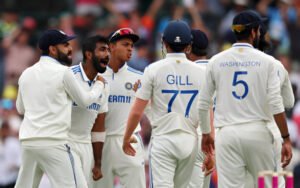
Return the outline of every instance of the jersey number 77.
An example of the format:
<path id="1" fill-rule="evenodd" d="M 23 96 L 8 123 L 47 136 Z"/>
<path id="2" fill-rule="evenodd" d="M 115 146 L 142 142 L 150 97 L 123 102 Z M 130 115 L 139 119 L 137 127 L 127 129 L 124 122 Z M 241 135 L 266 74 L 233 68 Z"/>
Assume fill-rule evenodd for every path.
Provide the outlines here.
<path id="1" fill-rule="evenodd" d="M 188 117 L 190 109 L 191 106 L 195 98 L 198 93 L 198 90 L 180 90 L 182 91 L 176 90 L 162 90 L 162 93 L 167 94 L 173 94 L 173 95 L 170 100 L 168 104 L 168 112 L 169 114 L 172 110 L 172 105 L 176 97 L 179 93 L 182 94 L 191 94 L 191 97 L 187 105 L 185 113 L 185 117 Z"/>

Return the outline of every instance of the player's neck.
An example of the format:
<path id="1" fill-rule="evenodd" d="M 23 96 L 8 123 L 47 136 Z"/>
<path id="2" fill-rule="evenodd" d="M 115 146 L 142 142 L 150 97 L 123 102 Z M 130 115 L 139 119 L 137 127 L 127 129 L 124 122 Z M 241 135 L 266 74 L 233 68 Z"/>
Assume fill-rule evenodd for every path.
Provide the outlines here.
<path id="1" fill-rule="evenodd" d="M 237 40 L 237 43 L 247 43 L 253 45 L 252 39 L 251 41 L 249 40 Z"/>
<path id="2" fill-rule="evenodd" d="M 198 56 L 192 53 L 190 53 L 190 56 L 189 54 L 188 59 L 192 61 L 203 60 L 207 59 L 206 56 Z"/>
<path id="3" fill-rule="evenodd" d="M 111 68 L 115 74 L 116 73 L 117 73 L 121 67 L 125 64 L 125 61 L 121 61 L 121 60 L 116 58 L 115 56 L 111 56 L 111 57 L 108 64 Z"/>
<path id="4" fill-rule="evenodd" d="M 97 74 L 97 72 L 94 67 L 93 68 L 92 62 L 83 62 L 82 65 L 83 68 L 85 73 L 89 80 L 93 81 Z"/>

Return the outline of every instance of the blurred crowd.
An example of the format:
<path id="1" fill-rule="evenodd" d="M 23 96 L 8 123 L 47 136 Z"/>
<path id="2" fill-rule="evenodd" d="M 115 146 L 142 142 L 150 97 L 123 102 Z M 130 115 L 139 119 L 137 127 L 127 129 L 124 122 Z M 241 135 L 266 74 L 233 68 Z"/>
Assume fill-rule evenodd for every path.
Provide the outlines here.
<path id="1" fill-rule="evenodd" d="M 42 32 L 51 28 L 59 29 L 70 35 L 76 34 L 79 38 L 71 41 L 73 49 L 73 65 L 78 64 L 82 59 L 81 44 L 84 39 L 95 34 L 107 36 L 113 31 L 123 27 L 130 27 L 142 38 L 135 44 L 133 56 L 128 64 L 132 67 L 141 71 L 150 63 L 163 57 L 164 50 L 162 46 L 161 35 L 168 21 L 174 19 L 182 19 L 188 22 L 191 28 L 203 30 L 209 38 L 209 57 L 230 47 L 235 40 L 231 27 L 233 17 L 238 13 L 247 9 L 253 9 L 257 11 L 264 17 L 268 18 L 267 25 L 269 29 L 268 36 L 272 42 L 272 48 L 267 52 L 281 61 L 289 73 L 295 94 L 296 102 L 294 108 L 286 110 L 291 137 L 294 149 L 294 159 L 286 170 L 294 170 L 295 176 L 300 175 L 300 101 L 297 100 L 300 95 L 300 0 L 294 0 L 162 0 L 62 0 L 66 6 L 60 11 L 35 13 L 34 11 L 22 11 L 22 7 L 18 6 L 16 1 L 4 0 L 8 5 L 0 14 L 0 139 L 0 187 L 15 181 L 20 163 L 20 148 L 18 140 L 18 131 L 23 118 L 16 112 L 15 103 L 18 87 L 18 78 L 25 69 L 37 62 L 40 56 L 40 51 L 37 46 L 37 42 Z M 151 129 L 147 118 L 142 119 L 142 134 L 145 146 L 150 142 Z M 299 183 L 296 178 L 294 183 Z M 213 182 L 217 179 L 213 176 Z"/>

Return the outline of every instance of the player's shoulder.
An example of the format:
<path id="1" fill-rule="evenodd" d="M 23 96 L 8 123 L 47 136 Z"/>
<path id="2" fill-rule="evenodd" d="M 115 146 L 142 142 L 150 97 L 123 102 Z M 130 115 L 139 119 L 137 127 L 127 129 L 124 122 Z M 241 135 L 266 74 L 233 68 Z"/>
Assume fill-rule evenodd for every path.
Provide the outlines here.
<path id="1" fill-rule="evenodd" d="M 144 74 L 142 72 L 131 67 L 127 65 L 127 71 L 131 74 L 138 76 L 142 76 Z"/>
<path id="2" fill-rule="evenodd" d="M 146 70 L 149 71 L 151 70 L 152 71 L 158 70 L 163 66 L 165 65 L 165 59 L 160 59 L 162 60 L 158 60 L 151 63 L 145 67 L 145 72 Z"/>
<path id="3" fill-rule="evenodd" d="M 79 73 L 80 74 L 82 70 L 81 71 L 81 67 L 79 63 L 78 65 L 75 65 L 68 68 L 73 72 L 74 76 L 75 75 Z"/>
<path id="4" fill-rule="evenodd" d="M 212 62 L 220 60 L 224 60 L 224 57 L 227 57 L 231 52 L 232 54 L 232 48 L 228 48 L 230 49 L 227 49 L 218 53 L 214 55 L 210 58 L 209 62 Z"/>

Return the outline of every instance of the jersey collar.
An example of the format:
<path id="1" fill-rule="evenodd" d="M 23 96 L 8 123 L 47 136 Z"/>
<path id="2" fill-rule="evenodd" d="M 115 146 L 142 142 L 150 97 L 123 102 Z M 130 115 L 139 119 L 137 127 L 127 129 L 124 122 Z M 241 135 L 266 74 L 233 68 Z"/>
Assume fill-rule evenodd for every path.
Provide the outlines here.
<path id="1" fill-rule="evenodd" d="M 128 65 L 127 67 L 127 62 L 126 62 L 117 70 L 119 71 L 115 74 L 122 72 L 122 71 L 127 69 Z M 107 66 L 107 70 L 109 70 L 109 71 L 114 73 L 112 68 L 108 65 Z"/>
<path id="2" fill-rule="evenodd" d="M 81 75 L 83 80 L 87 82 L 91 82 L 90 81 L 85 72 L 82 65 L 82 61 L 81 63 L 80 61 L 79 66 L 81 70 Z"/>
<path id="3" fill-rule="evenodd" d="M 186 57 L 185 53 L 181 52 L 179 53 L 167 53 L 166 56 L 168 58 L 186 58 Z"/>
<path id="4" fill-rule="evenodd" d="M 235 43 L 231 46 L 234 47 L 244 47 L 253 48 L 253 46 L 251 44 L 247 43 Z"/>
<path id="5" fill-rule="evenodd" d="M 53 62 L 59 64 L 63 65 L 64 64 L 53 57 L 46 55 L 41 55 L 40 60 L 45 61 Z"/>
<path id="6" fill-rule="evenodd" d="M 199 59 L 201 60 L 196 60 L 195 63 L 200 64 L 206 64 L 210 61 L 206 59 Z"/>

